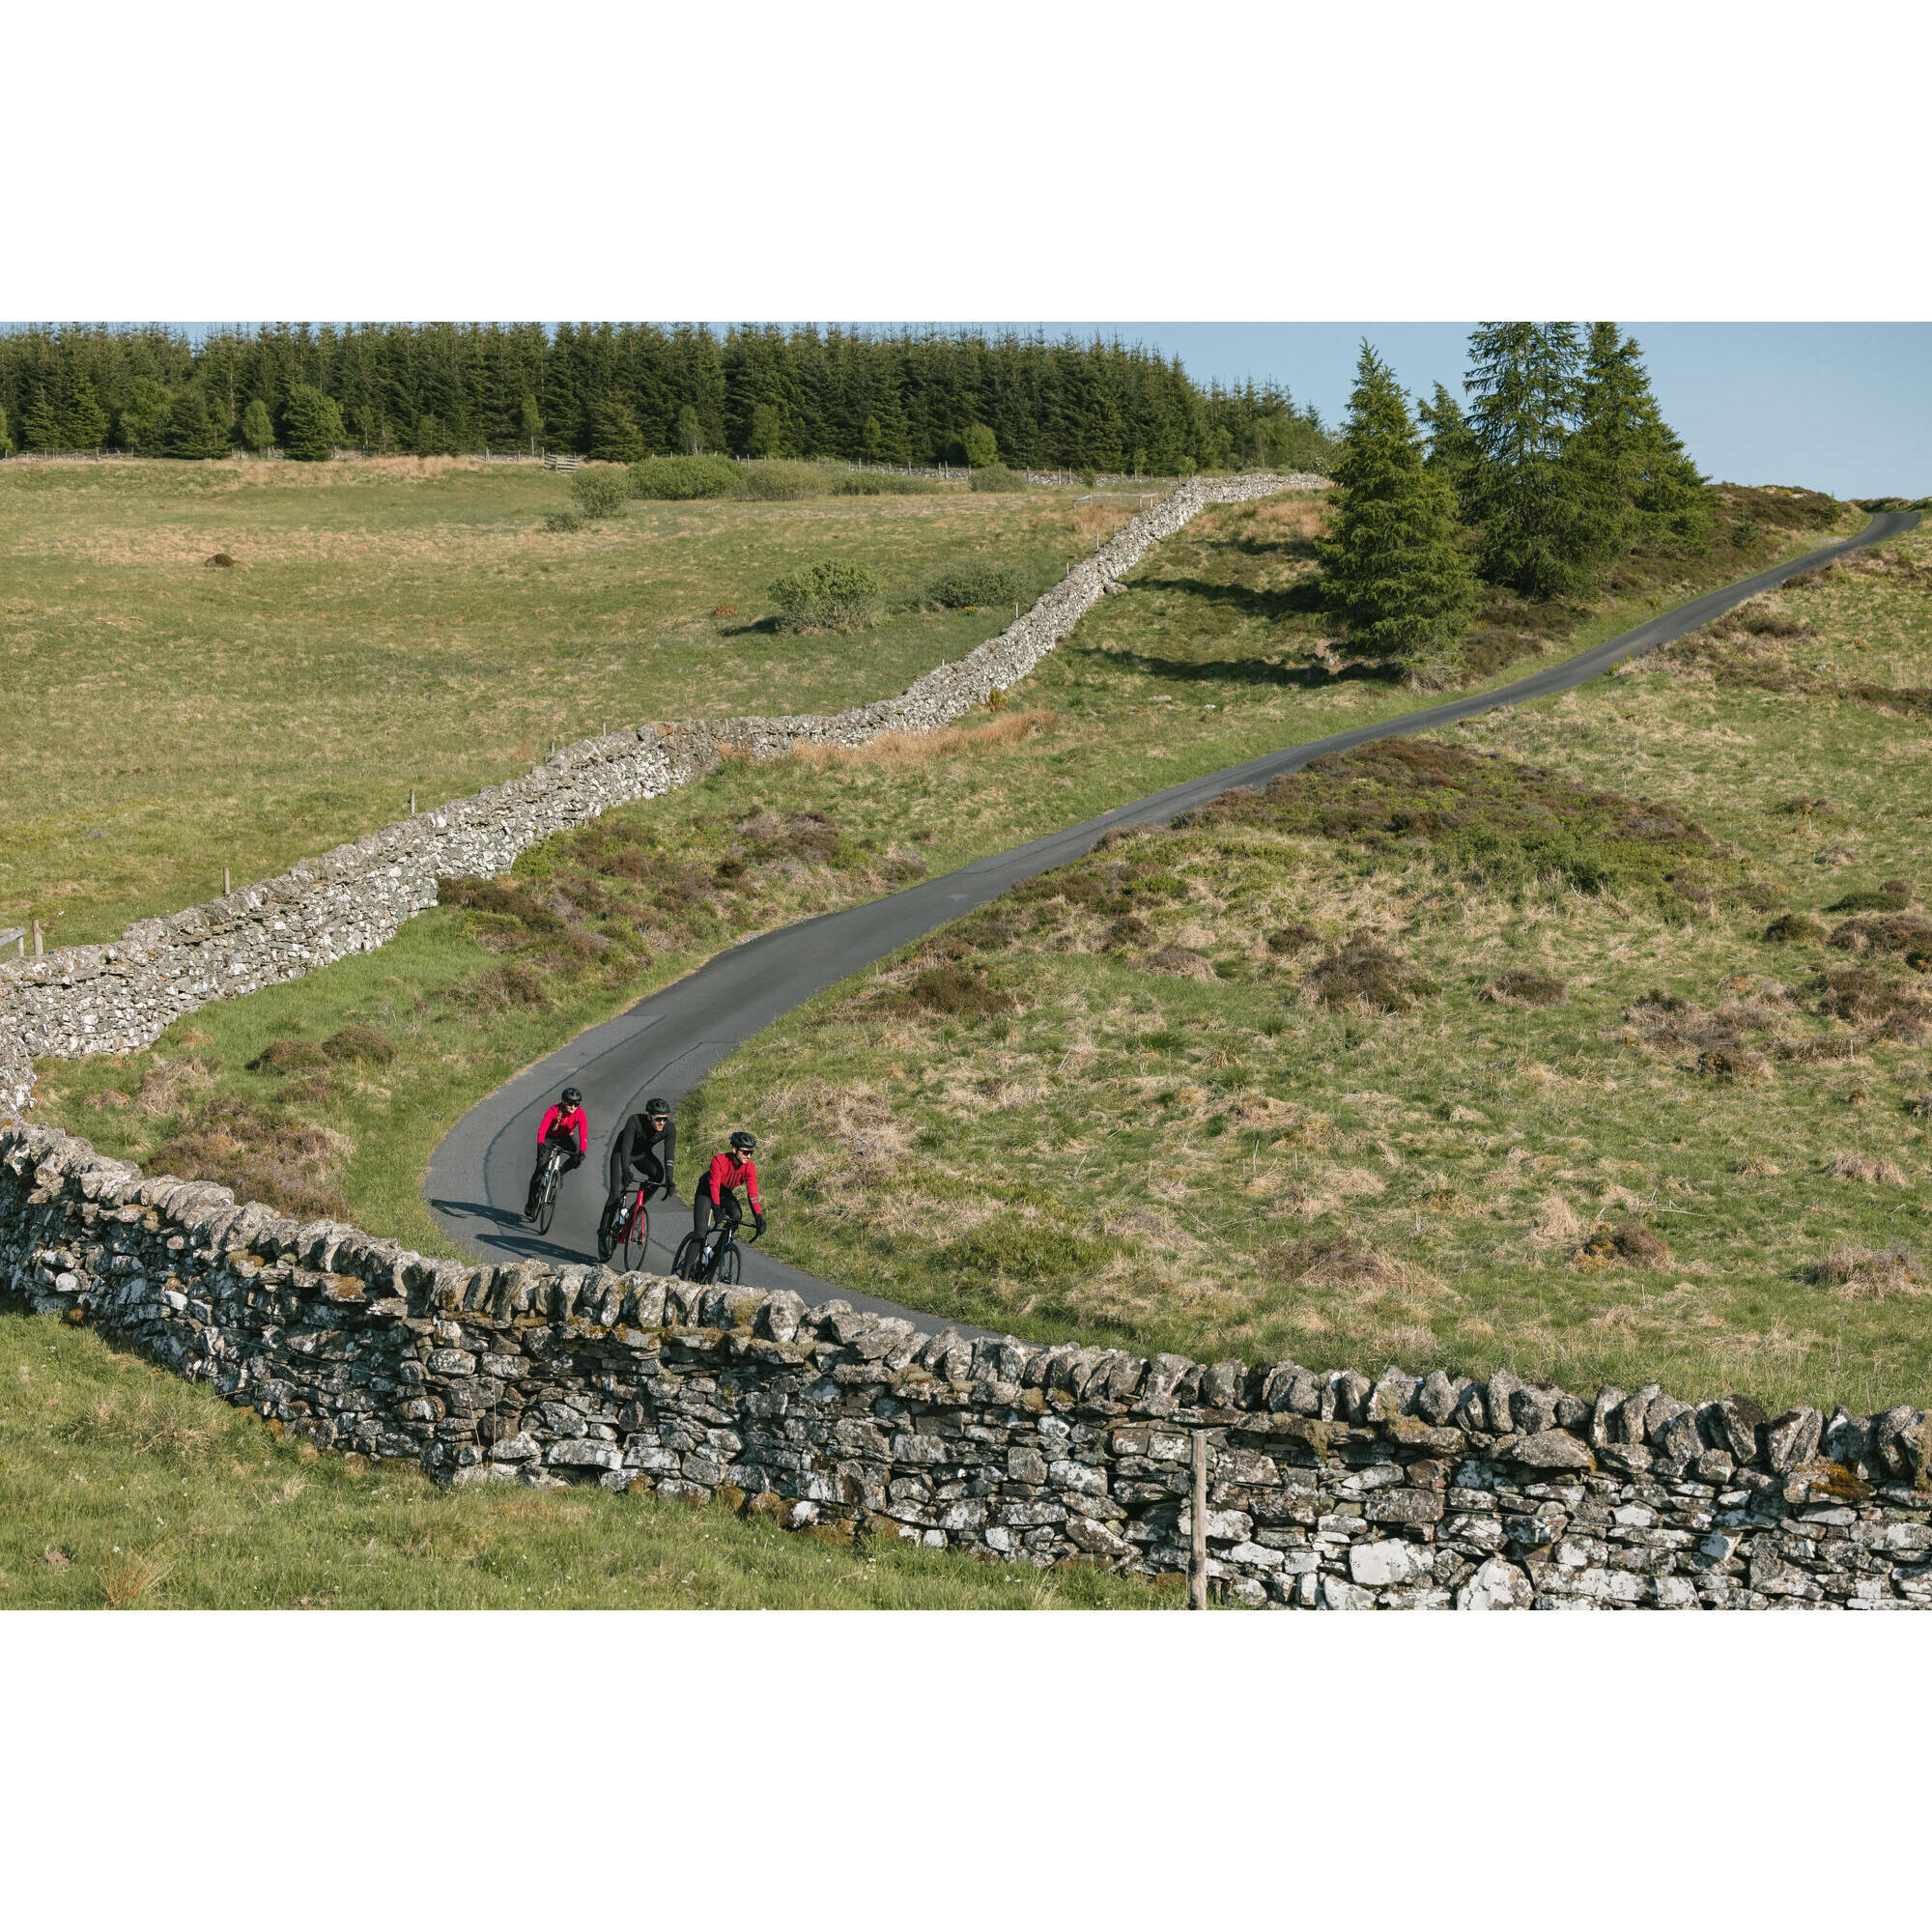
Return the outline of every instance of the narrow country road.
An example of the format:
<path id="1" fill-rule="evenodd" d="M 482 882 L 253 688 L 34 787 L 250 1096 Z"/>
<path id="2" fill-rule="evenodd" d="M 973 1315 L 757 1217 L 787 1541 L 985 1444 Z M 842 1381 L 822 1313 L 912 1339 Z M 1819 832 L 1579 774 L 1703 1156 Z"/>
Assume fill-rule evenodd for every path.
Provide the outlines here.
<path id="1" fill-rule="evenodd" d="M 1750 596 L 1915 526 L 1919 517 L 1909 512 L 1877 514 L 1859 534 L 1700 597 L 1605 642 L 1506 686 L 1283 750 L 1189 781 L 886 897 L 767 933 L 736 947 L 525 1070 L 473 1107 L 438 1146 L 425 1182 L 429 1205 L 450 1239 L 486 1261 L 593 1261 L 609 1142 L 628 1114 L 654 1094 L 676 1105 L 740 1042 L 824 990 L 923 935 L 986 903 L 1027 878 L 1079 859 L 1111 828 L 1140 822 L 1165 823 L 1236 786 L 1253 785 L 1373 740 L 1416 733 L 1577 688 L 1626 659 L 1687 636 Z M 552 1234 L 542 1238 L 520 1218 L 542 1112 L 563 1085 L 581 1086 L 595 1137 L 583 1167 L 566 1180 Z M 948 1324 L 968 1335 L 981 1332 L 831 1284 L 747 1246 L 745 1283 L 798 1292 L 809 1304 L 838 1295 L 855 1307 L 908 1318 L 926 1331 Z M 691 1223 L 688 1204 L 668 1201 L 655 1213 L 648 1267 L 668 1272 L 671 1250 Z M 680 1149 L 682 1179 L 689 1183 L 713 1149 Z"/>

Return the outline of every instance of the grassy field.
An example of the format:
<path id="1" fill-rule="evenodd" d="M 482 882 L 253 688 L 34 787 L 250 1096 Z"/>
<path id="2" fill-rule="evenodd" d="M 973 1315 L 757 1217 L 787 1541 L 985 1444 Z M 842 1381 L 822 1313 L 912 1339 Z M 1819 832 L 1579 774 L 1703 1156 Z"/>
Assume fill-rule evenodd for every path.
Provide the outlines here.
<path id="1" fill-rule="evenodd" d="M 763 1126 L 780 1253 L 923 1307 L 1019 1332 L 1332 1366 L 1497 1368 L 1592 1390 L 1601 1379 L 1872 1407 L 1924 1398 L 1932 1368 L 1927 1327 L 1932 974 L 1932 538 L 1920 531 L 1876 557 L 1767 600 L 1629 674 L 1438 736 L 1337 761 L 1037 882 L 750 1042 L 696 1097 L 688 1131 L 756 1114 Z"/>
<path id="2" fill-rule="evenodd" d="M 502 888 L 454 892 L 379 953 L 351 958 L 306 980 L 188 1015 L 145 1055 L 41 1064 L 40 1104 L 49 1117 L 120 1157 L 220 1181 L 298 1213 L 327 1212 L 394 1235 L 428 1253 L 448 1250 L 418 1191 L 433 1148 L 468 1107 L 522 1066 L 737 939 L 955 866 L 1204 770 L 1429 701 L 1384 681 L 1324 668 L 1315 618 L 1281 607 L 1310 570 L 1319 498 L 1292 497 L 1208 512 L 1136 572 L 1129 593 L 1100 605 L 1005 708 L 950 732 L 757 765 L 734 763 L 670 798 L 625 809 L 526 853 Z M 1590 615 L 1579 641 L 1610 634 L 1641 613 L 1625 604 Z"/>
<path id="3" fill-rule="evenodd" d="M 442 1492 L 413 1468 L 374 1467 L 278 1439 L 261 1419 L 53 1319 L 0 1314 L 0 1608 L 1177 1608 L 1179 1586 L 1076 1569 L 1042 1573 L 880 1541 L 852 1547 L 779 1530 L 767 1520 L 603 1490 Z"/>
<path id="4" fill-rule="evenodd" d="M 680 503 L 632 502 L 622 517 L 569 534 L 546 532 L 544 516 L 570 503 L 570 481 L 536 468 L 445 459 L 383 459 L 350 464 L 47 464 L 0 468 L 6 585 L 0 599 L 0 790 L 11 806 L 0 833 L 0 927 L 40 916 L 56 944 L 115 938 L 127 922 L 211 897 L 227 865 L 239 885 L 402 815 L 413 785 L 423 806 L 512 777 L 563 742 L 615 724 L 672 717 L 832 710 L 892 693 L 997 630 L 991 613 L 908 608 L 948 565 L 995 551 L 1037 595 L 1117 519 L 1118 505 L 1072 509 L 1073 491 Z M 885 578 L 890 611 L 880 628 L 857 638 L 789 637 L 770 628 L 769 584 L 781 573 L 827 557 L 867 562 Z"/>
<path id="5" fill-rule="evenodd" d="M 1469 877 L 1466 852 L 1260 822 L 1197 827 L 1099 854 L 1083 886 L 1003 903 L 966 945 L 869 977 L 755 1041 L 695 1099 L 688 1134 L 744 1098 L 773 1156 L 781 1251 L 810 1265 L 1020 1331 L 1354 1363 L 1374 1356 L 1671 1379 L 1878 1403 L 1920 1374 L 1912 1282 L 1870 1270 L 1823 1284 L 1740 1266 L 1732 1241 L 1798 1266 L 1841 1245 L 1888 1244 L 1919 1201 L 1921 1053 L 1908 1041 L 1867 1041 L 1851 1062 L 1779 1059 L 1778 1043 L 1865 1028 L 1823 1015 L 1805 983 L 1839 953 L 1758 947 L 1767 913 L 1724 894 L 1787 882 L 1789 904 L 1817 906 L 1920 864 L 1923 727 L 1893 710 L 1721 682 L 1699 642 L 1674 673 L 1625 678 L 1449 740 L 1533 753 L 1566 785 L 1668 798 L 1710 903 L 1662 889 L 1653 850 L 1593 807 L 1592 838 L 1623 867 L 1614 894 Z M 500 1078 L 737 937 L 939 870 L 1196 772 L 1430 700 L 1329 663 L 1319 619 L 1297 606 L 1317 506 L 1293 497 L 1204 516 L 1092 614 L 1006 708 L 933 738 L 724 770 L 685 792 L 547 842 L 503 880 L 457 892 L 381 952 L 188 1017 L 146 1055 L 40 1066 L 43 1112 L 104 1149 L 446 1250 L 416 1191 L 435 1141 Z M 1 1317 L 0 1603 L 261 1605 L 1171 1604 L 1173 1595 L 1076 1573 L 1045 1579 L 896 1548 L 853 1553 L 726 1516 L 598 1492 L 441 1494 L 414 1474 L 313 1459 L 211 1395 L 45 1320 Z M 1923 683 L 1913 577 L 1854 574 L 1787 596 L 1803 637 L 1747 631 L 1717 651 L 1852 663 L 1865 682 Z M 1361 932 L 1435 984 L 1406 1015 L 1329 1002 L 1305 981 Z M 1678 583 L 1571 614 L 1573 647 L 1815 536 L 1773 529 Z M 1670 1028 L 1725 1025 L 1764 1066 L 1696 1076 L 1696 1048 L 1628 1013 L 1655 984 L 1697 1008 L 1658 1009 Z M 1599 1215 L 1657 1230 L 1670 1265 L 1572 1265 Z M 1800 988 L 1767 1028 L 1713 1017 L 1745 972 Z M 1804 1163 L 1827 1151 L 1895 1163 L 1916 1184 L 1814 1179 Z M 1562 1007 L 1483 997 L 1515 969 L 1565 979 Z M 1776 753 L 1739 786 L 1743 742 Z M 1314 946 L 1268 944 L 1292 923 L 1313 928 Z M 1832 794 L 1801 815 L 1766 805 Z M 1853 861 L 1812 866 L 1835 841 Z"/>

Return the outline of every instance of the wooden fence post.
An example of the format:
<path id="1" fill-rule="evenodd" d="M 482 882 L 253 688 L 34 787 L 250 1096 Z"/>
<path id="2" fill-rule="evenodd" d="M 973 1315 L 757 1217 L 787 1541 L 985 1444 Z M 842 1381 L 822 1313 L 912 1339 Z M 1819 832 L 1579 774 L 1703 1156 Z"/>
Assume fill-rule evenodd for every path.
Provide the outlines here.
<path id="1" fill-rule="evenodd" d="M 1191 1548 L 1189 1577 L 1189 1608 L 1194 1611 L 1208 1608 L 1208 1438 L 1206 1429 L 1197 1429 L 1192 1432 L 1192 1458 Z"/>
<path id="2" fill-rule="evenodd" d="M 43 932 L 41 921 L 36 917 L 32 923 L 34 952 L 36 957 L 44 956 L 44 943 Z M 21 949 L 24 954 L 24 944 Z"/>
<path id="3" fill-rule="evenodd" d="M 230 867 L 224 866 L 222 875 L 222 891 L 223 896 L 229 895 L 232 890 Z"/>

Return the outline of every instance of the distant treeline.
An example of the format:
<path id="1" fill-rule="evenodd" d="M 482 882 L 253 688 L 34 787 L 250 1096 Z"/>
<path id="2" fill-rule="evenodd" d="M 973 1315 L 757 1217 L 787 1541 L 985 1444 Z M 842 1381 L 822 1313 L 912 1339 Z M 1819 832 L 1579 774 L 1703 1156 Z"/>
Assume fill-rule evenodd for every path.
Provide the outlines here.
<path id="1" fill-rule="evenodd" d="M 1021 467 L 1171 472 L 1235 467 L 1325 469 L 1331 445 L 1315 411 L 1297 409 L 1284 386 L 1201 387 L 1173 360 L 1117 340 L 1051 341 L 1035 334 L 742 326 L 719 334 L 704 325 L 388 324 L 216 328 L 196 341 L 167 327 L 38 326 L 0 332 L 0 445 L 36 450 L 109 447 L 193 458 L 301 440 L 338 417 L 346 445 L 376 452 L 442 454 L 540 447 L 626 462 L 657 452 L 833 458 L 917 465 L 983 459 L 988 430 L 999 461 Z"/>

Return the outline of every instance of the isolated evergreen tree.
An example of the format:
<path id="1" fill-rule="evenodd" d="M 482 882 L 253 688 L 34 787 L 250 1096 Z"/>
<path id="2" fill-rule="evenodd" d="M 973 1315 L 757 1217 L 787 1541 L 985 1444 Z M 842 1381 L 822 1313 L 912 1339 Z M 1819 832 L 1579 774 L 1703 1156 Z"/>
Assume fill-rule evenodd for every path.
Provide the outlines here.
<path id="1" fill-rule="evenodd" d="M 1449 485 L 1460 504 L 1469 494 L 1481 452 L 1460 405 L 1440 382 L 1435 384 L 1432 400 L 1418 403 L 1417 414 L 1428 429 L 1429 442 L 1427 466 Z"/>
<path id="2" fill-rule="evenodd" d="M 1341 495 L 1333 531 L 1319 547 L 1321 586 L 1330 606 L 1346 620 L 1350 646 L 1362 653 L 1412 667 L 1447 656 L 1465 630 L 1475 599 L 1474 582 L 1456 528 L 1450 486 L 1425 464 L 1422 442 L 1402 391 L 1381 357 L 1364 341 L 1333 476 Z"/>
<path id="3" fill-rule="evenodd" d="M 298 461 L 328 461 L 345 435 L 340 411 L 334 401 L 320 389 L 308 384 L 296 384 L 289 388 L 282 406 L 282 445 L 286 456 Z"/>
<path id="4" fill-rule="evenodd" d="M 626 464 L 639 460 L 647 454 L 647 445 L 634 412 L 626 402 L 614 395 L 606 397 L 595 409 L 589 453 L 594 459 Z"/>
<path id="5" fill-rule="evenodd" d="M 1587 585 L 1591 536 L 1585 518 L 1580 478 L 1563 457 L 1578 406 L 1578 349 L 1574 324 L 1516 322 L 1483 324 L 1472 333 L 1465 387 L 1474 398 L 1467 422 L 1480 453 L 1463 506 L 1463 515 L 1479 532 L 1479 571 L 1485 579 L 1535 601 L 1578 592 Z"/>
<path id="6" fill-rule="evenodd" d="M 273 444 L 273 425 L 266 404 L 259 395 L 251 399 L 244 410 L 241 429 L 242 440 L 245 446 L 258 456 L 264 455 Z"/>
<path id="7" fill-rule="evenodd" d="M 1635 338 L 1622 336 L 1614 323 L 1600 322 L 1592 326 L 1580 394 L 1578 426 L 1566 450 L 1566 461 L 1574 470 L 1592 556 L 1604 559 L 1636 547 L 1698 547 L 1710 520 L 1704 481 L 1661 415 Z"/>
<path id="8" fill-rule="evenodd" d="M 207 395 L 198 383 L 191 383 L 175 395 L 161 439 L 162 452 L 169 457 L 185 460 L 210 460 L 227 457 L 230 447 L 227 437 L 213 416 Z"/>

